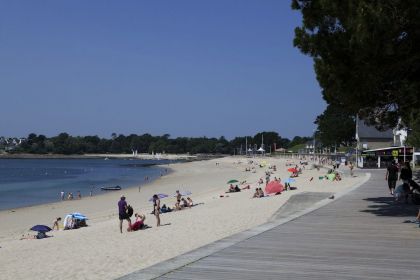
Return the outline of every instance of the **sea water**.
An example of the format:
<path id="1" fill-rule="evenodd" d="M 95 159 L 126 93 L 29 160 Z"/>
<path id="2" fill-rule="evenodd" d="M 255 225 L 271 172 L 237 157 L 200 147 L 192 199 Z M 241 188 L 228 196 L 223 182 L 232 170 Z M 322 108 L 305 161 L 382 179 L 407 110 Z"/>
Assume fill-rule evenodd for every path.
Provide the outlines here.
<path id="1" fill-rule="evenodd" d="M 70 191 L 76 199 L 79 190 L 82 196 L 96 195 L 105 192 L 100 190 L 101 187 L 109 187 L 118 185 L 124 188 L 128 187 L 139 186 L 145 183 L 144 178 L 148 177 L 149 181 L 161 176 L 165 171 L 165 167 L 154 165 L 159 164 L 167 164 L 171 162 L 160 160 L 112 159 L 107 160 L 101 159 L 0 159 L 0 210 L 29 206 L 46 203 L 60 201 L 61 199 L 60 194 L 63 190 L 67 196 Z"/>

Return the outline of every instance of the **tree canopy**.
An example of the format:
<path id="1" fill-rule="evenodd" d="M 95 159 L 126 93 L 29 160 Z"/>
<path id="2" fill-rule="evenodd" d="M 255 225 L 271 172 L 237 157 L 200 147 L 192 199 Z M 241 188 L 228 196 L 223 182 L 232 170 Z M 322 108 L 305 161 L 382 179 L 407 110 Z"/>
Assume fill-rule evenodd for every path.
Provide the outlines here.
<path id="1" fill-rule="evenodd" d="M 379 128 L 396 127 L 399 117 L 408 127 L 419 121 L 420 113 L 420 1 L 414 0 L 385 0 L 381 1 L 363 0 L 345 0 L 341 1 L 329 0 L 292 0 L 292 8 L 301 11 L 303 18 L 302 26 L 296 28 L 294 43 L 303 53 L 313 57 L 317 79 L 322 89 L 322 94 L 327 103 L 343 109 L 353 116 L 357 114 Z"/>
<path id="2" fill-rule="evenodd" d="M 343 110 L 343 109 L 333 105 L 328 105 L 324 113 L 318 116 L 315 122 L 318 126 L 317 137 L 321 141 L 323 145 L 327 146 L 340 145 L 348 146 L 353 141 L 355 137 L 355 118 Z"/>
<path id="3" fill-rule="evenodd" d="M 38 135 L 34 133 L 29 134 L 26 140 L 20 145 L 15 148 L 12 152 L 19 153 L 25 153 L 44 154 L 48 153 L 57 154 L 74 154 L 97 153 L 131 153 L 136 150 L 139 153 L 173 153 L 184 154 L 188 153 L 195 154 L 203 153 L 208 154 L 232 154 L 241 152 L 245 152 L 245 144 L 247 141 L 249 149 L 261 146 L 262 134 L 264 135 L 264 143 L 266 147 L 273 147 L 275 143 L 277 148 L 288 148 L 290 141 L 289 139 L 280 137 L 277 132 L 261 132 L 253 136 L 243 137 L 237 137 L 229 142 L 225 137 L 215 138 L 199 137 L 195 138 L 187 137 L 170 138 L 169 134 L 158 136 L 153 136 L 149 134 L 145 134 L 141 135 L 131 134 L 127 136 L 120 134 L 112 133 L 110 140 L 96 136 L 72 136 L 67 133 L 60 133 L 59 135 L 49 138 L 43 135 Z"/>

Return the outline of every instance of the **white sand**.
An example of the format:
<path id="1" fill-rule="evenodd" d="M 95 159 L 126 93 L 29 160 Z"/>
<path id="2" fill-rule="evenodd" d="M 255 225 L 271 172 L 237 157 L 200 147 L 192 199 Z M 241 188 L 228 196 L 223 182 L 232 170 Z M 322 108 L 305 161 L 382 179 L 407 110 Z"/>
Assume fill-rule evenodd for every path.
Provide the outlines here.
<path id="1" fill-rule="evenodd" d="M 80 200 L 68 201 L 0 212 L 0 279 L 112 279 L 149 266 L 231 235 L 267 222 L 270 218 L 291 195 L 304 191 L 337 192 L 345 190 L 363 179 L 359 177 L 345 177 L 341 182 L 319 181 L 318 176 L 323 175 L 325 170 L 305 170 L 292 186 L 297 186 L 298 190 L 290 191 L 269 198 L 251 199 L 257 180 L 265 177 L 264 173 L 268 168 L 256 168 L 256 173 L 244 172 L 248 159 L 228 157 L 222 159 L 169 165 L 174 172 L 157 180 L 139 191 L 135 188 Z M 51 226 L 54 218 L 76 211 L 89 216 L 88 227 L 75 230 L 55 231 L 50 233 L 54 237 L 40 240 L 18 240 L 22 235 L 29 233 L 28 229 L 35 224 L 46 224 Z M 162 199 L 161 203 L 173 206 L 176 199 L 172 196 L 177 189 L 193 191 L 191 196 L 195 203 L 205 203 L 192 208 L 161 215 L 162 227 L 156 228 L 154 216 L 150 215 L 152 206 L 148 199 L 155 193 L 168 193 L 170 197 Z M 120 234 L 118 226 L 117 203 L 121 194 L 125 194 L 128 203 L 134 207 L 135 212 L 146 213 L 146 223 L 153 228 L 134 232 L 125 232 L 127 224 L 124 220 L 124 233 Z M 226 182 L 230 179 L 246 180 L 253 189 L 227 195 L 230 197 L 219 198 L 227 189 Z M 269 164 L 277 164 L 277 172 L 272 175 L 285 179 L 288 174 L 284 159 L 269 159 L 263 159 Z M 314 177 L 313 181 L 309 182 L 310 177 Z"/>

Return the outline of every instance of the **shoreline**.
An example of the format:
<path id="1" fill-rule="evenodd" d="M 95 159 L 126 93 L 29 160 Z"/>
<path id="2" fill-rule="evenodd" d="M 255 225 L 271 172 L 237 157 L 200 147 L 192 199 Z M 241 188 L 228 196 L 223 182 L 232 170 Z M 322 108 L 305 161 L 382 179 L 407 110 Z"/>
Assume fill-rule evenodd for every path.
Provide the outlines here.
<path id="1" fill-rule="evenodd" d="M 272 175 L 285 179 L 289 176 L 284 163 L 288 160 L 275 158 L 253 159 L 237 157 L 229 157 L 221 159 L 170 164 L 173 172 L 154 181 L 142 188 L 140 192 L 135 188 L 114 194 L 108 194 L 80 200 L 39 206 L 10 213 L 0 212 L 0 263 L 7 267 L 4 277 L 8 279 L 19 278 L 42 277 L 46 279 L 113 279 L 166 260 L 267 222 L 292 195 L 307 191 L 335 193 L 349 188 L 363 178 L 345 177 L 341 182 L 318 181 L 317 176 L 326 172 L 308 168 L 295 180 L 299 190 L 285 192 L 280 195 L 257 199 L 251 199 L 257 180 L 262 177 L 270 164 L 276 164 L 279 170 Z M 34 224 L 50 224 L 55 217 L 61 216 L 72 211 L 78 211 L 88 216 L 88 227 L 75 230 L 50 232 L 55 237 L 42 240 L 17 240 L 21 235 L 28 233 L 28 228 Z M 152 206 L 148 200 L 153 193 L 165 193 L 170 196 L 160 202 L 172 207 L 175 201 L 172 195 L 177 189 L 193 191 L 191 197 L 195 203 L 203 203 L 193 208 L 161 215 L 162 227 L 156 228 L 154 216 L 150 214 Z M 127 197 L 127 201 L 137 212 L 146 214 L 146 223 L 153 228 L 137 232 L 120 234 L 118 228 L 117 202 L 122 193 Z M 226 182 L 231 179 L 246 180 L 252 189 L 237 193 L 225 194 L 227 187 Z M 76 261 L 89 263 L 89 267 L 83 267 L 64 276 L 58 273 Z M 265 167 L 261 168 L 254 164 L 256 173 L 245 172 L 249 160 L 267 162 Z M 31 268 L 31 271 L 21 270 L 22 265 Z M 51 263 L 50 259 L 58 259 L 61 261 Z M 128 225 L 124 221 L 123 228 Z M 312 182 L 311 177 L 317 178 Z M 120 261 L 125 262 L 122 267 Z"/>
<path id="2" fill-rule="evenodd" d="M 224 157 L 228 155 L 213 155 L 211 154 L 207 155 L 201 154 L 197 155 L 181 154 L 156 154 L 154 155 L 145 153 L 134 156 L 131 154 L 74 154 L 70 155 L 58 154 L 38 154 L 18 153 L 14 154 L 4 153 L 0 153 L 0 159 L 99 159 L 103 158 L 114 159 L 127 159 L 150 160 L 203 160 Z"/>
<path id="3" fill-rule="evenodd" d="M 117 193 L 134 188 L 138 188 L 138 186 L 144 186 L 152 183 L 163 176 L 169 175 L 173 170 L 168 166 L 171 164 L 187 162 L 182 160 L 173 160 L 163 159 L 158 162 L 154 162 L 141 164 L 142 167 L 147 168 L 159 168 L 159 170 L 155 170 L 155 174 L 148 176 L 149 180 L 146 182 L 143 177 L 139 177 L 135 182 L 130 183 L 125 186 L 120 184 L 122 186 L 123 186 L 122 190 L 116 191 L 102 191 L 99 186 L 95 186 L 94 191 L 92 196 L 90 196 L 86 193 L 83 193 L 82 200 L 89 198 L 105 195 L 111 193 Z M 68 201 L 80 201 L 76 196 L 71 200 L 66 199 L 62 201 L 59 197 L 59 190 L 57 193 L 57 198 L 53 200 L 46 200 L 22 206 L 10 207 L 2 209 L 0 207 L 0 212 L 7 211 L 11 212 L 15 212 L 22 209 L 45 205 L 59 204 Z M 72 160 L 76 158 L 64 158 L 67 160 Z M 144 159 L 146 162 L 150 159 Z M 43 158 L 46 160 L 51 158 Z M 169 172 L 164 172 L 165 169 Z M 19 197 L 14 198 L 19 200 Z M 84 158 L 87 159 L 93 159 L 91 158 Z M 117 159 L 122 159 L 118 157 Z"/>

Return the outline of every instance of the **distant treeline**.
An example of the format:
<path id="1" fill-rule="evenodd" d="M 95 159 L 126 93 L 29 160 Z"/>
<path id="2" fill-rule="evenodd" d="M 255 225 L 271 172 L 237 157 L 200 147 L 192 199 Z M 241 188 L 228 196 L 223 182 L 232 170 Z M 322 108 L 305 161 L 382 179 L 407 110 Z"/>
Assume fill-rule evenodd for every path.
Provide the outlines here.
<path id="1" fill-rule="evenodd" d="M 240 151 L 245 152 L 246 137 L 249 149 L 260 148 L 263 134 L 264 146 L 267 152 L 275 147 L 286 149 L 295 145 L 306 143 L 311 138 L 295 136 L 292 140 L 280 137 L 277 132 L 261 132 L 254 136 L 242 137 L 237 137 L 230 141 L 222 137 L 218 138 L 196 137 L 186 137 L 170 138 L 169 133 L 162 136 L 153 136 L 149 134 L 140 135 L 132 134 L 128 135 L 129 136 L 112 134 L 110 139 L 102 138 L 95 136 L 71 136 L 66 133 L 62 133 L 54 137 L 49 138 L 43 135 L 38 135 L 34 133 L 29 134 L 26 140 L 9 152 L 13 153 L 54 154 L 60 154 L 111 153 L 131 153 L 136 150 L 139 153 L 163 153 L 184 154 L 188 153 L 193 154 L 203 153 L 220 154 L 238 154 Z"/>

